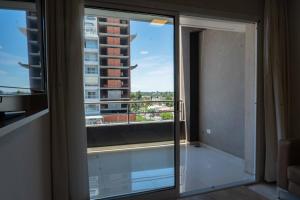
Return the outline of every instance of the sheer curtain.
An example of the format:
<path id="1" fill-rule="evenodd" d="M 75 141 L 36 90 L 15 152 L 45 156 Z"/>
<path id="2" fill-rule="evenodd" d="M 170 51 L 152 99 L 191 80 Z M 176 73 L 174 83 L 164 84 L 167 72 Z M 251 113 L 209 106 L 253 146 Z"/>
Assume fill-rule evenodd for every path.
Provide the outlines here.
<path id="1" fill-rule="evenodd" d="M 180 29 L 180 44 L 179 42 L 180 53 L 180 99 L 182 103 L 181 106 L 181 118 L 184 122 L 184 130 L 183 130 L 186 137 L 186 140 L 189 141 L 190 133 L 190 127 L 189 129 L 190 123 L 190 102 L 189 104 L 190 98 L 190 90 L 189 75 L 190 71 L 189 62 L 189 31 L 184 31 L 182 26 Z"/>
<path id="2" fill-rule="evenodd" d="M 51 123 L 52 145 L 52 181 L 53 199 L 58 200 L 63 200 L 70 199 L 74 200 L 89 199 L 86 146 L 86 133 L 84 117 L 83 78 L 83 74 L 82 65 L 83 61 L 82 57 L 83 53 L 82 47 L 83 23 L 84 8 L 82 0 L 48 0 L 46 4 L 46 15 L 48 55 L 48 80 Z"/>
<path id="3" fill-rule="evenodd" d="M 276 180 L 276 170 L 277 160 L 278 142 L 279 140 L 288 138 L 288 62 L 288 46 L 287 11 L 287 0 L 265 0 L 265 27 L 264 42 L 265 40 L 264 49 L 264 97 L 265 119 L 265 147 L 266 151 L 265 156 L 265 180 L 271 182 Z"/>

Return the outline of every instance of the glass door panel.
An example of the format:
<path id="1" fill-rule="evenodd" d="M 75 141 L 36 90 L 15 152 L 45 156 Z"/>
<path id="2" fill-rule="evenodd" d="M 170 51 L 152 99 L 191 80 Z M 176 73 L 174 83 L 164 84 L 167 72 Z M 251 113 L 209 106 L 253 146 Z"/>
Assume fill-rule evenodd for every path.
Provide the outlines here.
<path id="1" fill-rule="evenodd" d="M 150 192 L 175 189 L 175 140 L 174 65 L 174 19 L 170 17 L 99 9 L 86 8 L 84 22 L 84 37 L 85 41 L 84 56 L 84 80 L 86 116 L 90 197 L 92 199 L 100 199 L 113 197 L 128 196 Z M 87 73 L 88 69 L 93 69 L 93 73 Z M 90 84 L 87 80 L 97 80 Z"/>

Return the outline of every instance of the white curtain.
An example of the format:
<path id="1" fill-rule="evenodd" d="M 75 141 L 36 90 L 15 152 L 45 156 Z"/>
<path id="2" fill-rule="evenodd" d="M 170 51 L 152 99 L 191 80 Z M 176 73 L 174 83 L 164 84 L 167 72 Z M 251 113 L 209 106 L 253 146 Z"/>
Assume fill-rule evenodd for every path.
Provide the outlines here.
<path id="1" fill-rule="evenodd" d="M 86 133 L 84 117 L 83 80 L 83 72 L 82 68 L 83 60 L 82 40 L 83 30 L 83 20 L 84 6 L 82 0 L 47 0 L 46 5 L 46 16 L 48 53 L 48 72 L 49 102 L 51 120 L 52 148 L 52 187 L 54 200 L 78 200 L 89 199 L 87 166 L 86 141 Z"/>
<path id="2" fill-rule="evenodd" d="M 190 74 L 189 57 L 189 37 L 190 31 L 183 29 L 185 28 L 180 28 L 180 80 L 180 99 L 182 104 L 181 105 L 181 120 L 184 120 L 184 130 L 180 130 L 184 132 L 187 140 L 189 140 L 190 134 L 190 127 L 189 129 L 190 123 L 190 102 L 189 104 L 190 98 L 190 91 L 189 93 L 190 87 L 189 78 Z"/>
<path id="3" fill-rule="evenodd" d="M 288 64 L 288 46 L 287 11 L 287 0 L 265 0 L 265 27 L 264 42 L 265 40 L 264 49 L 264 97 L 265 119 L 265 180 L 269 182 L 276 181 L 277 152 L 278 146 L 278 141 L 281 139 L 286 139 L 288 136 Z"/>

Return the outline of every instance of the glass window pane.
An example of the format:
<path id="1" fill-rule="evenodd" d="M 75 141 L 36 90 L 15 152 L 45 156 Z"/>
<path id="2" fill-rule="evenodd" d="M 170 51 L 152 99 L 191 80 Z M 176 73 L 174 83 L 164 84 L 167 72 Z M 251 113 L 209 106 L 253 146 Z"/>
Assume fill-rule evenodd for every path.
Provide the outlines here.
<path id="1" fill-rule="evenodd" d="M 35 8 L 35 3 L 32 3 L 32 8 L 24 8 L 20 2 L 13 2 L 18 9 L 14 10 L 14 9 L 1 8 L 0 4 L 0 27 L 2 27 L 0 33 L 0 94 L 9 95 L 36 93 L 40 93 L 45 91 L 44 74 L 44 70 L 41 61 L 42 53 L 40 43 L 40 22 L 39 17 Z"/>
<path id="2" fill-rule="evenodd" d="M 84 22 L 85 26 L 85 60 L 84 67 L 86 119 L 88 147 L 88 157 L 90 192 L 91 199 L 99 199 L 122 195 L 126 195 L 162 189 L 169 189 L 175 187 L 174 146 L 174 29 L 173 18 L 163 16 L 111 11 L 99 9 L 86 9 Z"/>

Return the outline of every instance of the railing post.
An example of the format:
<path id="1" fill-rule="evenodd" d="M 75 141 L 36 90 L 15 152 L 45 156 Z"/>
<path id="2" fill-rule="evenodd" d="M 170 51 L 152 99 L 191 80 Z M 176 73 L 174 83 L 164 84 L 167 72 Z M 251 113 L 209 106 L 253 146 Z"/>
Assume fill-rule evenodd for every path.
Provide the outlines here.
<path id="1" fill-rule="evenodd" d="M 129 111 L 129 103 L 127 103 L 127 121 L 129 125 L 130 123 L 130 121 L 129 116 L 130 118 Z"/>

